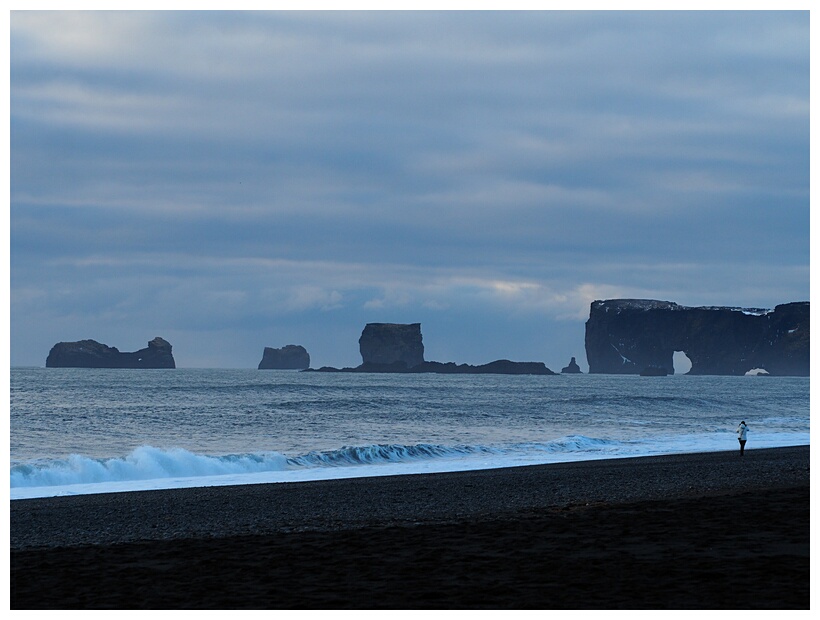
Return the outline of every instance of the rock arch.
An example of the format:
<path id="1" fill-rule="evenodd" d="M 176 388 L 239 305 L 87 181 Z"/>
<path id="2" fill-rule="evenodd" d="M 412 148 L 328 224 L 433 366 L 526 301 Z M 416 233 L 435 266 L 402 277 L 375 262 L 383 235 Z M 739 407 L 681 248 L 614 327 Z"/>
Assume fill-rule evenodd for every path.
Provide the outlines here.
<path id="1" fill-rule="evenodd" d="M 754 368 L 764 368 L 772 375 L 809 376 L 809 302 L 796 302 L 777 306 L 774 310 L 719 307 L 686 307 L 668 301 L 620 299 L 593 302 L 586 325 L 585 344 L 590 373 L 638 374 L 650 366 L 664 368 L 671 374 L 674 370 L 674 351 L 683 351 L 693 364 L 687 375 L 742 375 Z"/>

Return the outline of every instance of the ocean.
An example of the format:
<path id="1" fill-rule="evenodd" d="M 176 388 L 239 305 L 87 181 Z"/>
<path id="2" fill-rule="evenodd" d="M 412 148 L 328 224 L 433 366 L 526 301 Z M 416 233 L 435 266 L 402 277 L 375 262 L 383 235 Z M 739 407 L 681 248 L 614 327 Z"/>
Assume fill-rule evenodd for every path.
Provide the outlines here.
<path id="1" fill-rule="evenodd" d="M 749 424 L 748 449 L 810 444 L 810 378 L 764 377 L 569 375 L 544 376 L 332 373 L 215 369 L 148 370 L 12 368 L 10 372 L 10 499 L 80 494 L 469 470 L 571 461 L 738 449 L 735 430 L 741 419 Z"/>

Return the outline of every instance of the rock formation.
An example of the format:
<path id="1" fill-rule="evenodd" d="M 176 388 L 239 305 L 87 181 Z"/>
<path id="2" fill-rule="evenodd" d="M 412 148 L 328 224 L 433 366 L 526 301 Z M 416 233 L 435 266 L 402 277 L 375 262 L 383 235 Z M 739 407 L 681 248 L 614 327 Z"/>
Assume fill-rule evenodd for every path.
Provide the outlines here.
<path id="1" fill-rule="evenodd" d="M 407 369 L 412 368 L 424 362 L 424 351 L 420 323 L 406 324 L 378 323 L 369 323 L 365 327 L 359 340 L 359 346 L 363 364 L 380 365 L 404 364 Z"/>
<path id="2" fill-rule="evenodd" d="M 172 353 L 172 346 L 162 338 L 156 337 L 148 343 L 148 347 L 134 352 L 120 352 L 117 348 L 108 346 L 92 340 L 84 340 L 76 342 L 61 342 L 53 346 L 46 360 L 46 367 L 57 368 L 75 367 L 86 368 L 131 368 L 140 369 L 175 368 L 175 362 Z"/>
<path id="3" fill-rule="evenodd" d="M 383 365 L 368 363 L 352 369 L 343 369 L 341 371 L 419 374 L 424 373 L 451 374 L 483 374 L 550 375 L 555 374 L 542 362 L 516 362 L 508 360 L 497 360 L 486 364 L 478 365 L 446 363 L 431 361 L 426 361 L 409 369 L 400 362 Z"/>
<path id="4" fill-rule="evenodd" d="M 363 364 L 354 368 L 345 368 L 321 367 L 314 372 L 386 373 L 419 374 L 427 373 L 446 374 L 502 374 L 525 375 L 556 375 L 542 362 L 517 362 L 506 360 L 497 360 L 486 364 L 478 365 L 447 363 L 427 361 L 408 369 L 403 362 L 396 362 L 392 364 Z"/>
<path id="5" fill-rule="evenodd" d="M 514 362 L 507 360 L 500 360 L 477 366 L 465 364 L 445 363 L 423 360 L 424 352 L 420 324 L 396 324 L 372 323 L 366 325 L 359 341 L 363 364 L 354 368 L 343 368 L 321 367 L 318 372 L 402 373 L 477 374 L 510 374 L 551 375 L 555 374 L 541 362 Z"/>
<path id="6" fill-rule="evenodd" d="M 264 347 L 263 356 L 258 366 L 258 369 L 307 369 L 310 365 L 310 356 L 304 347 L 300 345 L 287 345 L 282 348 L 278 348 Z"/>
<path id="7" fill-rule="evenodd" d="M 688 375 L 743 375 L 753 368 L 763 368 L 771 375 L 809 376 L 810 302 L 795 302 L 776 306 L 774 310 L 725 307 L 688 307 L 665 301 L 649 300 L 618 299 L 592 302 L 586 327 L 585 344 L 590 373 L 638 374 L 650 367 L 663 368 L 669 375 L 674 373 L 673 354 L 682 350 L 693 364 Z"/>
<path id="8" fill-rule="evenodd" d="M 560 371 L 564 374 L 577 374 L 582 372 L 579 366 L 576 361 L 576 357 L 572 357 L 569 364 Z"/>

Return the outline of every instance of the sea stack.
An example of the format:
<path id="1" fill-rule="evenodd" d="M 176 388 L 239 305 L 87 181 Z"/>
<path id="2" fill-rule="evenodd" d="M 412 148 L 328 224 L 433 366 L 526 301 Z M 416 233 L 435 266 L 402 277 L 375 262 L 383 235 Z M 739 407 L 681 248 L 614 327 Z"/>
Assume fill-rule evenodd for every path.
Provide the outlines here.
<path id="1" fill-rule="evenodd" d="M 264 347 L 263 356 L 258 366 L 259 370 L 268 369 L 304 370 L 310 367 L 310 357 L 306 349 L 300 345 L 287 345 L 281 348 Z"/>
<path id="2" fill-rule="evenodd" d="M 582 372 L 579 366 L 576 361 L 576 357 L 572 357 L 567 367 L 563 367 L 561 372 L 564 374 L 578 374 Z"/>
<path id="3" fill-rule="evenodd" d="M 115 347 L 110 347 L 93 340 L 83 340 L 75 342 L 61 342 L 53 346 L 46 360 L 46 367 L 53 368 L 122 368 L 145 369 L 175 369 L 175 361 L 173 357 L 171 344 L 160 337 L 156 337 L 148 343 L 148 347 L 134 352 L 121 352 Z"/>
<path id="4" fill-rule="evenodd" d="M 420 323 L 406 324 L 380 323 L 369 323 L 365 327 L 359 340 L 359 344 L 363 365 L 394 366 L 403 366 L 409 369 L 424 363 L 424 351 Z"/>

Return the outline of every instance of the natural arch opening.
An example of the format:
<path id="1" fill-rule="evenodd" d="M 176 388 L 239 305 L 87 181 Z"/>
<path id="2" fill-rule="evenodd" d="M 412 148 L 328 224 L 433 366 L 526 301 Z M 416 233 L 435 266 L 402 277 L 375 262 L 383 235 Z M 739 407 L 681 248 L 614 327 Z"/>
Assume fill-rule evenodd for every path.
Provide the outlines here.
<path id="1" fill-rule="evenodd" d="M 673 368 L 676 375 L 689 373 L 693 364 L 684 351 L 675 351 L 673 354 Z"/>

